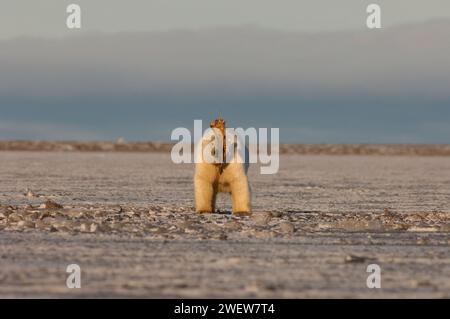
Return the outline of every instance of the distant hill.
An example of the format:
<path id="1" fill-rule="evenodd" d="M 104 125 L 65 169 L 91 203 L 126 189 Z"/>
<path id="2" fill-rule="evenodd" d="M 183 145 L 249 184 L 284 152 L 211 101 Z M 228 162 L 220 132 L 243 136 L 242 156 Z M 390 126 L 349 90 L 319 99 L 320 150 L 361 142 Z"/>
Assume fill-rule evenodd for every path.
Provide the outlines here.
<path id="1" fill-rule="evenodd" d="M 280 144 L 279 154 L 342 155 L 388 155 L 411 156 L 450 156 L 450 145 L 424 145 L 402 144 L 323 144 Z M 90 142 L 70 141 L 0 141 L 0 151 L 38 151 L 61 152 L 156 152 L 169 153 L 174 145 L 173 143 L 156 142 L 148 142 L 94 141 Z"/>

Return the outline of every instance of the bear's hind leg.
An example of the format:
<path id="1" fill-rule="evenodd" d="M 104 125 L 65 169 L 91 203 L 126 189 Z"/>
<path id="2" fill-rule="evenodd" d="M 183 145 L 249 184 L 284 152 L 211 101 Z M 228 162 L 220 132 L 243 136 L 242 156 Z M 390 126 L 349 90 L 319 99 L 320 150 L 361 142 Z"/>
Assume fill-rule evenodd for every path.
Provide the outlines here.
<path id="1" fill-rule="evenodd" d="M 217 193 L 216 187 L 210 182 L 199 179 L 195 179 L 195 201 L 196 211 L 200 213 L 213 213 L 215 209 L 216 191 Z"/>
<path id="2" fill-rule="evenodd" d="M 250 189 L 246 178 L 241 178 L 234 180 L 231 184 L 232 209 L 234 214 L 251 214 L 251 198 Z"/>

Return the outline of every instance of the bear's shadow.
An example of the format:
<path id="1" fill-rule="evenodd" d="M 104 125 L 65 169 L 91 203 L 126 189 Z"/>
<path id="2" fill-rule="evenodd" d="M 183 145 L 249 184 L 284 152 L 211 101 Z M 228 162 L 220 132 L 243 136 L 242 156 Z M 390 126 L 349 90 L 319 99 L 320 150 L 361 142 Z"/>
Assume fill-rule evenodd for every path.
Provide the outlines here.
<path id="1" fill-rule="evenodd" d="M 215 210 L 217 211 L 213 212 L 213 214 L 226 215 L 231 215 L 232 213 L 232 211 L 228 210 Z"/>

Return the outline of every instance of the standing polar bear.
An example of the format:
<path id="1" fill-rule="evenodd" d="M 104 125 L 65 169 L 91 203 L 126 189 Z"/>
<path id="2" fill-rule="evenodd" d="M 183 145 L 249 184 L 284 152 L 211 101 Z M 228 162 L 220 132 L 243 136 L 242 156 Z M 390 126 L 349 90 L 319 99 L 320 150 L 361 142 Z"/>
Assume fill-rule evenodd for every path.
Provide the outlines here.
<path id="1" fill-rule="evenodd" d="M 218 192 L 230 193 L 232 201 L 232 210 L 234 214 L 251 214 L 251 192 L 247 177 L 248 165 L 248 150 L 237 135 L 229 129 L 225 130 L 225 121 L 221 118 L 211 121 L 211 129 L 206 132 L 196 146 L 196 163 L 194 179 L 195 193 L 195 201 L 196 211 L 200 213 L 213 213 L 215 210 L 216 197 Z"/>

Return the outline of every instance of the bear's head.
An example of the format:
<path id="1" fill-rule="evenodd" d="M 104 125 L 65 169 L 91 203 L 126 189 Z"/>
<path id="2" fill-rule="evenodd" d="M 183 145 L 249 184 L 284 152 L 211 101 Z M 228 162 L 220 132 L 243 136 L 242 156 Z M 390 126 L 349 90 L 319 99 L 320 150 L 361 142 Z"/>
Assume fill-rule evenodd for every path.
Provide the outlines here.
<path id="1" fill-rule="evenodd" d="M 220 117 L 216 119 L 212 121 L 211 120 L 210 126 L 211 128 L 215 128 L 219 129 L 222 133 L 223 136 L 225 136 L 225 131 L 226 123 L 224 119 Z"/>

